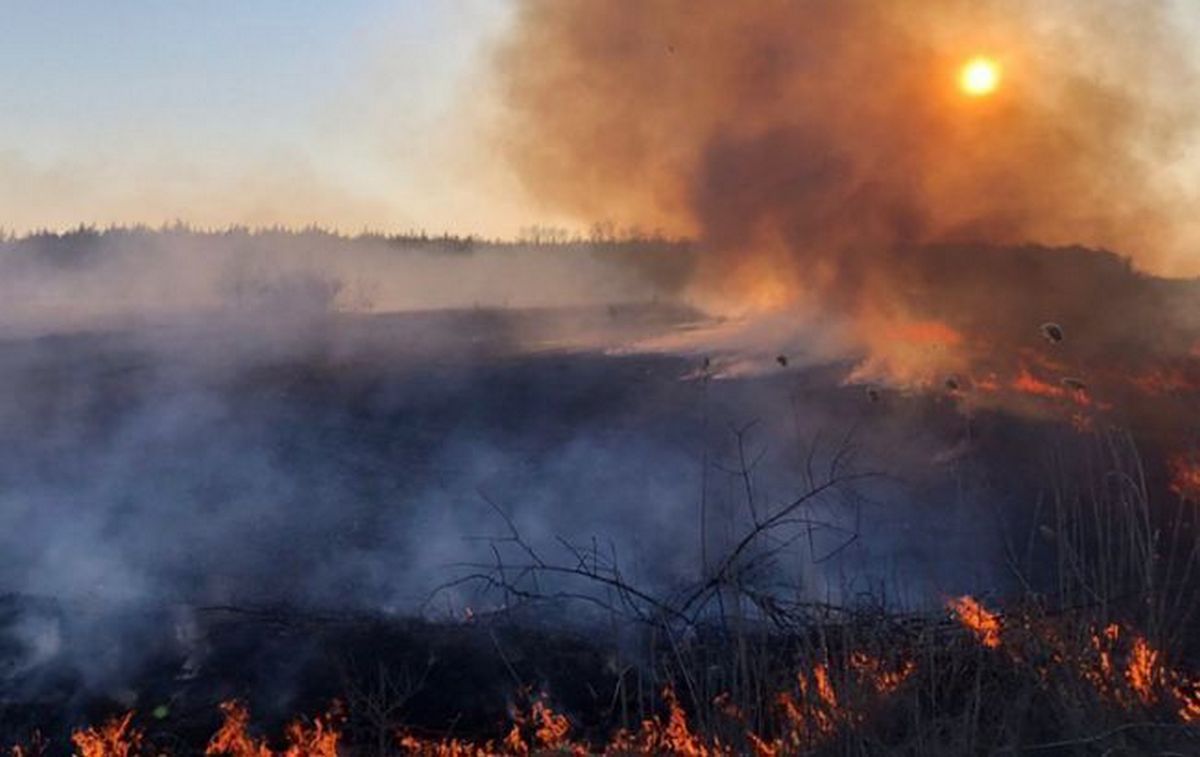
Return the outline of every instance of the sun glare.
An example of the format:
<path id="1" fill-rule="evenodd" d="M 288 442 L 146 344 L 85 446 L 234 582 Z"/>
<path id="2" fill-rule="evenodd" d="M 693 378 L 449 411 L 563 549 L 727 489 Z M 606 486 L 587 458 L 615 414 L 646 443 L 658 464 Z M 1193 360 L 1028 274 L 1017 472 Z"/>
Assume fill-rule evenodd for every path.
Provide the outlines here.
<path id="1" fill-rule="evenodd" d="M 968 95 L 974 97 L 980 97 L 988 95 L 995 91 L 1000 81 L 1000 70 L 996 62 L 985 57 L 976 57 L 967 62 L 960 71 L 959 82 L 961 89 Z"/>

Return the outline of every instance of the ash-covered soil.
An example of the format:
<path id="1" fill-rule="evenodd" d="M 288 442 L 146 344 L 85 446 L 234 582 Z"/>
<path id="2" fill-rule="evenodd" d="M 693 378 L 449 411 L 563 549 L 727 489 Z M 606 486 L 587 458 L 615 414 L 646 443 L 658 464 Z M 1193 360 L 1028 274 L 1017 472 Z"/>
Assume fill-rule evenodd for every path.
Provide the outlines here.
<path id="1" fill-rule="evenodd" d="M 619 638 L 596 643 L 596 615 L 557 609 L 508 615 L 506 624 L 464 622 L 500 611 L 507 598 L 474 583 L 445 586 L 494 556 L 490 540 L 516 527 L 530 544 L 553 551 L 561 541 L 611 544 L 632 584 L 665 595 L 692 580 L 735 539 L 746 514 L 745 469 L 750 469 L 755 506 L 768 509 L 805 491 L 805 471 L 839 459 L 868 474 L 854 497 L 822 505 L 820 523 L 773 568 L 772 585 L 809 600 L 908 609 L 937 606 L 949 593 L 1001 591 L 1011 583 L 1004 529 L 1027 535 L 1035 526 L 1051 448 L 1089 458 L 1087 436 L 1060 424 L 986 412 L 964 415 L 946 393 L 903 394 L 843 384 L 848 365 L 770 360 L 771 369 L 723 379 L 706 372 L 706 356 L 625 349 L 637 339 L 695 326 L 697 315 L 682 308 L 649 306 L 561 311 L 474 310 L 382 316 L 305 317 L 284 330 L 256 330 L 237 318 L 10 340 L 0 346 L 0 592 L 0 734 L 11 741 L 38 727 L 58 733 L 124 707 L 158 713 L 179 734 L 211 733 L 220 700 L 241 697 L 272 723 L 347 695 L 347 680 L 383 663 L 421 691 L 403 710 L 409 726 L 491 732 L 517 686 L 547 687 L 586 722 L 611 695 Z M 1164 490 L 1160 460 L 1146 464 L 1151 487 Z"/>

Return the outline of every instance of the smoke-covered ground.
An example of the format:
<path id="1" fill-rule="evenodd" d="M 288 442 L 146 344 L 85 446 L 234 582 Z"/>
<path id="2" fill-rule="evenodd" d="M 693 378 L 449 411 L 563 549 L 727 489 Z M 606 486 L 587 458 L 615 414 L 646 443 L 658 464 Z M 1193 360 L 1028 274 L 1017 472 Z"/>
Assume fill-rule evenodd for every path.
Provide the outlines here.
<path id="1" fill-rule="evenodd" d="M 646 712 L 662 680 L 687 683 L 694 713 L 749 712 L 766 734 L 782 734 L 773 691 L 796 660 L 800 698 L 834 700 L 826 674 L 885 670 L 854 643 L 892 649 L 896 685 L 922 667 L 895 719 L 915 723 L 932 701 L 932 725 L 915 726 L 915 743 L 941 736 L 991 695 L 928 684 L 984 659 L 937 637 L 945 600 L 987 653 L 998 691 L 1029 695 L 982 737 L 945 741 L 945 754 L 1056 736 L 1032 701 L 1043 696 L 1053 714 L 1086 710 L 1072 735 L 1143 717 L 1157 727 L 1200 720 L 1194 629 L 1200 611 L 1199 468 L 1200 312 L 1194 184 L 1186 176 L 1200 112 L 1190 96 L 1200 78 L 1170 3 L 1000 1 L 683 3 L 522 0 L 493 48 L 469 114 L 482 176 L 498 168 L 543 217 L 595 224 L 589 239 L 535 226 L 526 242 L 273 230 L 108 229 L 0 238 L 0 738 L 19 738 L 40 724 L 66 731 L 96 709 L 167 713 L 246 696 L 280 717 L 372 677 L 340 674 L 351 657 L 392 676 L 426 662 L 438 691 L 422 701 L 431 724 L 488 728 L 501 701 L 528 685 L 567 681 L 583 717 L 614 726 L 617 710 L 592 685 L 621 689 L 620 724 Z M 998 620 L 967 595 L 1020 598 L 1025 621 Z M 986 93 L 959 86 L 966 61 L 983 61 L 994 81 Z M 817 729 L 822 739 L 867 723 L 851 708 Z M 1056 689 L 1039 654 L 1063 667 L 1070 687 Z M 1074 707 L 1080 682 L 1096 708 Z M 408 700 L 386 680 L 381 697 Z M 526 656 L 520 674 L 505 649 Z"/>
<path id="2" fill-rule="evenodd" d="M 416 249 L 417 244 L 332 238 L 136 232 L 16 241 L 4 248 L 6 336 L 0 348 L 0 587 L 5 595 L 5 706 L 64 697 L 68 714 L 96 699 L 145 705 L 147 668 L 168 677 L 207 674 L 211 693 L 252 684 L 284 713 L 302 684 L 279 671 L 301 665 L 305 641 L 288 641 L 284 658 L 251 644 L 268 661 L 252 675 L 207 644 L 211 612 L 287 607 L 306 614 L 457 619 L 510 606 L 515 595 L 480 582 L 452 583 L 490 563 L 526 560 L 508 529 L 551 562 L 577 558 L 563 542 L 614 557 L 629 584 L 663 598 L 712 574 L 745 532 L 805 493 L 834 468 L 853 483 L 805 506 L 741 579 L 787 601 L 921 609 L 955 594 L 1002 592 L 1014 582 L 1012 543 L 1039 525 L 1035 505 L 1063 471 L 1062 448 L 1095 463 L 1110 416 L 1090 407 L 1092 426 L 1079 431 L 1074 396 L 1020 392 L 1020 386 L 895 388 L 853 379 L 864 356 L 837 345 L 837 323 L 714 319 L 685 304 L 669 274 L 687 262 L 688 248 L 660 243 Z M 1152 488 L 1167 492 L 1161 449 L 1159 412 L 1141 426 Z M 494 270 L 525 266 L 549 278 L 508 277 L 510 291 L 465 308 Z M 1067 261 L 1062 270 L 1109 270 L 1109 256 L 1077 251 L 1038 251 Z M 537 611 L 538 623 L 565 630 L 594 622 L 589 612 L 560 614 L 561 604 Z M 536 592 L 603 596 L 595 582 L 543 579 Z M 391 297 L 354 297 L 383 269 Z M 1031 326 L 1025 339 L 1031 352 L 1055 349 Z M 1191 402 L 1192 395 L 1175 386 L 1169 402 Z"/>

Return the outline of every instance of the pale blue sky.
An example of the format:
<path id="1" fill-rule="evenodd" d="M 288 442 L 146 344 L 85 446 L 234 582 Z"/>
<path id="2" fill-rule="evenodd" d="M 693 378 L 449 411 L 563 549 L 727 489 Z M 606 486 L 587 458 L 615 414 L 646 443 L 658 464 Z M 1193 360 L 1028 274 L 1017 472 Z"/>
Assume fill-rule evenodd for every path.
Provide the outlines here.
<path id="1" fill-rule="evenodd" d="M 159 223 L 180 219 L 207 226 L 317 223 L 352 231 L 367 227 L 389 230 L 420 228 L 509 235 L 527 223 L 564 221 L 541 216 L 520 198 L 510 178 L 490 171 L 470 133 L 486 95 L 486 52 L 508 22 L 514 0 L 0 0 L 0 229 L 15 231 L 89 223 Z M 1172 0 L 1183 22 L 1200 37 L 1200 0 Z M 1177 168 L 1188 185 L 1200 186 L 1200 174 L 1191 163 Z"/>
<path id="2" fill-rule="evenodd" d="M 6 144 L 22 146 L 31 156 L 53 156 L 76 149 L 80 137 L 121 140 L 131 146 L 143 138 L 166 131 L 196 139 L 220 138 L 223 133 L 236 132 L 240 138 L 253 135 L 256 128 L 299 131 L 312 100 L 343 85 L 356 57 L 355 41 L 383 11 L 372 2 L 330 3 L 275 0 L 268 2 L 206 2 L 194 0 L 72 0 L 8 3 L 0 30 L 0 60 L 6 116 L 2 124 Z M 325 9 L 344 6 L 347 11 L 334 14 Z M 413 13 L 413 23 L 426 20 Z"/>
<path id="3" fill-rule="evenodd" d="M 445 208 L 422 207 L 422 203 L 446 202 L 452 187 L 427 187 L 428 156 L 445 147 L 447 121 L 460 111 L 486 43 L 503 28 L 509 8 L 504 0 L 0 0 L 0 226 L 12 230 L 86 222 L 161 221 L 177 217 L 203 224 L 297 222 L 306 219 L 350 228 L 454 225 Z"/>

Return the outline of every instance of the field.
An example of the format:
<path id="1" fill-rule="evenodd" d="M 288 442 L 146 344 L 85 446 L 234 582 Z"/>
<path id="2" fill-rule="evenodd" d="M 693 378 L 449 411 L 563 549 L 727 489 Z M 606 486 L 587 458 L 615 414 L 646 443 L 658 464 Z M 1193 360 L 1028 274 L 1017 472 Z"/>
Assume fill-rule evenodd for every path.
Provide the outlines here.
<path id="1" fill-rule="evenodd" d="M 729 347 L 738 324 L 711 318 L 662 291 L 640 302 L 559 306 L 533 303 L 388 311 L 328 301 L 347 289 L 311 275 L 210 290 L 223 307 L 159 309 L 153 319 L 38 325 L 34 303 L 0 348 L 3 528 L 3 740 L 27 750 L 112 749 L 114 743 L 185 753 L 223 742 L 228 750 L 283 747 L 286 724 L 297 752 L 444 754 L 544 750 L 710 753 L 930 754 L 1187 750 L 1194 748 L 1196 563 L 1194 494 L 1178 458 L 1181 426 L 1162 422 L 1195 399 L 1183 385 L 1140 395 L 1139 411 L 1123 414 L 1020 371 L 998 388 L 958 380 L 912 388 L 854 378 L 860 359 L 811 351 L 793 336 Z M 470 268 L 471 251 L 436 249 L 426 254 Z M 87 258 L 69 255 L 52 263 L 68 281 Z M 533 254 L 560 255 L 573 248 L 549 244 Z M 587 255 L 632 254 L 615 244 Z"/>

